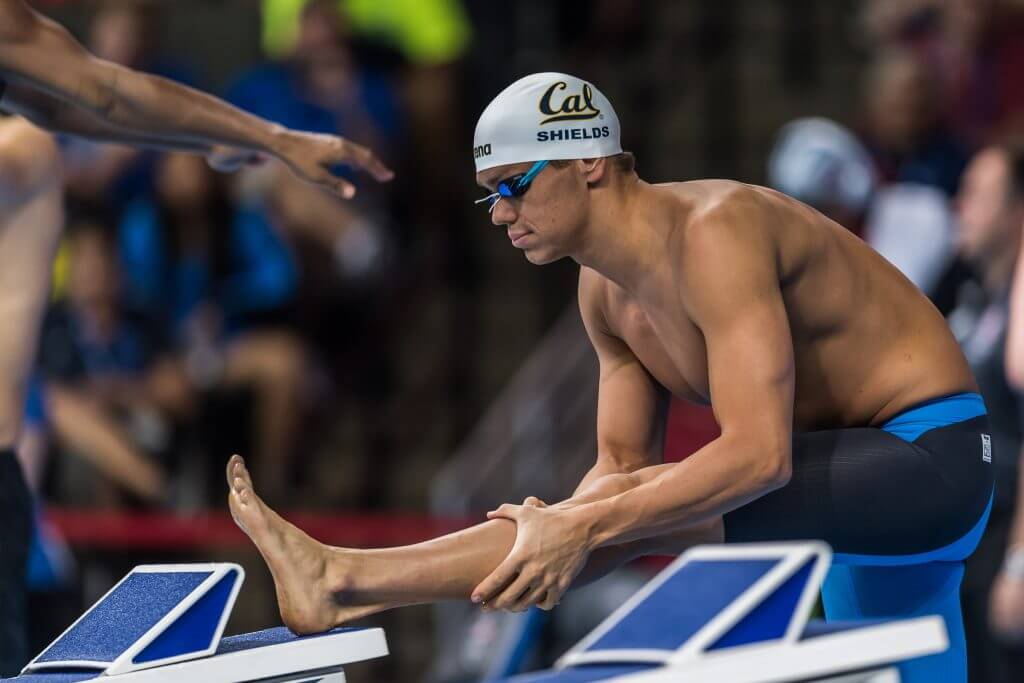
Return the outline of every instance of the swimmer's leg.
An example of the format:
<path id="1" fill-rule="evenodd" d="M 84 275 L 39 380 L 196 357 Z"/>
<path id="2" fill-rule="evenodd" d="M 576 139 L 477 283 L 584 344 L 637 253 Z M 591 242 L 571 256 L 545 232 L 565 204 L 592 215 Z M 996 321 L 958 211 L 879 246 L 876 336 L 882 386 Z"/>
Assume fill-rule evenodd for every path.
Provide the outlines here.
<path id="1" fill-rule="evenodd" d="M 494 520 L 442 537 L 414 545 L 387 549 L 358 550 L 329 547 L 316 541 L 274 513 L 257 497 L 241 458 L 234 457 L 228 464 L 229 502 L 235 520 L 258 546 L 274 577 L 280 611 L 285 624 L 297 633 L 317 632 L 366 615 L 401 606 L 447 600 L 468 600 L 472 590 L 504 560 L 514 544 L 516 529 L 513 521 Z M 595 551 L 575 585 L 592 581 L 637 556 L 680 550 L 696 544 L 721 540 L 721 522 L 679 533 L 670 540 L 644 541 Z M 603 489 L 608 496 L 621 491 L 620 481 L 603 488 L 598 481 L 588 492 L 593 496 Z"/>
<path id="2" fill-rule="evenodd" d="M 0 676 L 15 676 L 28 657 L 25 626 L 26 568 L 32 525 L 31 497 L 22 471 L 14 453 L 25 405 L 28 378 L 35 353 L 39 328 L 47 301 L 53 259 L 63 222 L 59 165 L 56 145 L 51 137 L 20 119 L 0 121 L 0 489 L 0 614 Z"/>
<path id="3" fill-rule="evenodd" d="M 964 563 L 936 561 L 917 565 L 901 566 L 861 566 L 837 564 L 830 569 L 822 588 L 822 596 L 827 620 L 834 621 L 881 618 L 890 619 L 911 618 L 938 614 L 943 617 L 949 636 L 950 647 L 946 652 L 913 660 L 900 666 L 901 675 L 907 683 L 964 683 L 967 679 L 967 663 L 966 644 L 959 600 L 959 590 L 964 571 Z"/>

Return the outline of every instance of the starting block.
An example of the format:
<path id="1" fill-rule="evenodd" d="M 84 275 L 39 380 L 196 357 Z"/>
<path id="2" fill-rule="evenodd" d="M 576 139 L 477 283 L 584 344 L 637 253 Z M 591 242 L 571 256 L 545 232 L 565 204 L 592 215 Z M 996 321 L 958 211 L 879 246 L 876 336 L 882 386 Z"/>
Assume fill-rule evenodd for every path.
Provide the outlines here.
<path id="1" fill-rule="evenodd" d="M 941 616 L 892 621 L 829 623 L 808 620 L 831 562 L 831 548 L 820 542 L 792 543 L 704 546 L 683 554 L 558 660 L 554 669 L 508 679 L 517 683 L 581 683 L 600 680 L 618 683 L 720 682 L 741 683 L 779 683 L 787 681 L 828 681 L 834 683 L 900 683 L 899 665 L 912 659 L 946 651 L 949 639 Z"/>
<path id="2" fill-rule="evenodd" d="M 269 679 L 276 682 L 341 683 L 345 681 L 342 665 L 389 654 L 382 628 L 342 628 L 313 636 L 297 637 L 283 627 L 226 638 L 221 637 L 245 575 L 241 567 L 234 564 L 181 564 L 137 566 L 60 636 L 26 666 L 19 677 L 9 680 L 24 683 L 74 683 L 101 679 L 113 683 L 158 683 L 189 681 L 208 683 L 232 683 Z"/>

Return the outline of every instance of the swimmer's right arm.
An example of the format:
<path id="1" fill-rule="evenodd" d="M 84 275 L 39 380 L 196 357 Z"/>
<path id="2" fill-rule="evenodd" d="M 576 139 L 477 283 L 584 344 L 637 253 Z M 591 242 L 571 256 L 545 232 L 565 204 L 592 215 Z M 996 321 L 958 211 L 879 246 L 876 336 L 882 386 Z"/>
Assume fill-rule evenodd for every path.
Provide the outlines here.
<path id="1" fill-rule="evenodd" d="M 63 27 L 29 9 L 22 0 L 0 0 L 0 74 L 15 86 L 30 86 L 103 122 L 107 126 L 87 132 L 106 140 L 104 129 L 124 129 L 153 142 L 193 150 L 198 147 L 224 146 L 277 157 L 289 166 L 296 175 L 347 197 L 354 193 L 354 186 L 330 172 L 333 165 L 347 164 L 362 168 L 379 180 L 390 180 L 391 172 L 368 149 L 338 137 L 292 131 L 242 111 L 217 98 L 157 76 L 137 72 L 91 56 Z M 67 121 L 82 121 L 70 114 Z"/>
<path id="2" fill-rule="evenodd" d="M 656 383 L 626 344 L 609 331 L 603 311 L 603 288 L 601 276 L 584 266 L 580 273 L 579 304 L 585 328 L 598 356 L 600 371 L 597 426 L 597 460 L 576 488 L 577 495 L 599 478 L 613 474 L 627 474 L 660 463 L 663 455 L 665 427 L 669 403 L 668 393 Z"/>

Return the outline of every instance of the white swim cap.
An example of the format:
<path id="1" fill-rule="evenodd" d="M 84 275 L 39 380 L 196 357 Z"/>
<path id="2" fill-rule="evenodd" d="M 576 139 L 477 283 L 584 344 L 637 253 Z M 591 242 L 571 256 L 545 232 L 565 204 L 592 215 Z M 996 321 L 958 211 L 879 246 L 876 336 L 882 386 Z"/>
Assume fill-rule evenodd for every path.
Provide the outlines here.
<path id="1" fill-rule="evenodd" d="M 605 157 L 621 153 L 619 120 L 608 99 L 590 83 L 564 73 L 547 72 L 529 75 L 513 83 L 495 97 L 482 113 L 476 125 L 474 140 L 474 155 L 477 172 L 501 165 L 535 161 Z"/>

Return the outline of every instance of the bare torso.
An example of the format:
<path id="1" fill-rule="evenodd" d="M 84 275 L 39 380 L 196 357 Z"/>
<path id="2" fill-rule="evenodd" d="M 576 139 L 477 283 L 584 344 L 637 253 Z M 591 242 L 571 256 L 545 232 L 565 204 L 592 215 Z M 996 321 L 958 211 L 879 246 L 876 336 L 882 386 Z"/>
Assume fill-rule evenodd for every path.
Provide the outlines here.
<path id="1" fill-rule="evenodd" d="M 952 393 L 978 390 L 965 360 L 940 313 L 902 274 L 854 235 L 807 206 L 772 190 L 728 181 L 710 180 L 658 186 L 654 189 L 679 203 L 678 217 L 661 263 L 654 264 L 641 292 L 630 292 L 586 267 L 580 277 L 591 278 L 609 334 L 622 339 L 655 380 L 677 397 L 703 403 L 710 403 L 707 355 L 703 335 L 681 306 L 676 286 L 680 260 L 673 246 L 685 249 L 685 234 L 690 220 L 707 208 L 742 195 L 745 201 L 772 215 L 769 239 L 779 264 L 780 288 L 792 336 L 795 366 L 794 429 L 804 430 L 878 425 L 916 403 Z"/>

